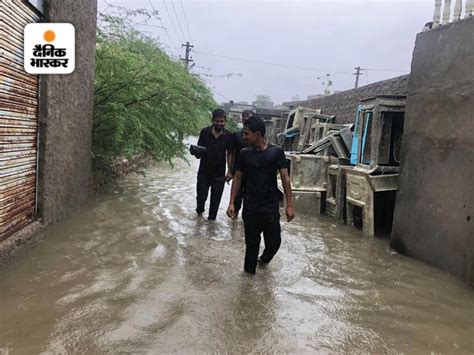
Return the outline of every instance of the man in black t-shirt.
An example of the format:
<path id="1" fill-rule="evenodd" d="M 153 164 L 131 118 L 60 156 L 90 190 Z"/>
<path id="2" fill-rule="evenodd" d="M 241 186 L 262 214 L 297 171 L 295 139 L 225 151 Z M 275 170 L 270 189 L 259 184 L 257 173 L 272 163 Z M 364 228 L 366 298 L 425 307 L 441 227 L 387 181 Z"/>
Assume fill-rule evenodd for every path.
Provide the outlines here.
<path id="1" fill-rule="evenodd" d="M 234 165 L 233 174 L 235 175 L 236 168 L 237 162 L 240 156 L 240 151 L 247 146 L 243 138 L 243 129 L 242 129 L 234 133 L 235 150 L 234 159 Z M 242 182 L 241 188 L 238 192 L 236 196 L 234 201 L 235 211 L 236 216 L 238 216 L 240 210 L 242 205 L 243 192 L 243 188 L 244 184 Z M 250 117 L 254 116 L 254 112 L 251 110 L 245 110 L 242 114 L 242 123 L 245 123 Z"/>
<path id="2" fill-rule="evenodd" d="M 213 113 L 213 122 L 212 126 L 204 128 L 200 133 L 198 142 L 198 146 L 206 147 L 207 151 L 205 155 L 201 157 L 197 179 L 197 205 L 196 212 L 200 215 L 205 211 L 205 203 L 208 196 L 209 188 L 211 189 L 210 204 L 208 219 L 215 220 L 217 215 L 218 210 L 224 188 L 225 181 L 229 181 L 233 178 L 232 170 L 234 158 L 234 137 L 231 132 L 225 129 L 226 119 L 226 113 L 221 109 L 216 109 Z M 226 159 L 227 161 L 228 170 L 226 174 Z"/>
<path id="3" fill-rule="evenodd" d="M 265 123 L 259 118 L 251 117 L 244 123 L 243 136 L 248 146 L 241 150 L 235 173 L 227 215 L 232 218 L 236 218 L 234 200 L 243 180 L 245 185 L 243 195 L 244 202 L 243 213 L 245 232 L 246 252 L 245 256 L 244 271 L 253 274 L 256 268 L 257 263 L 264 265 L 269 263 L 277 252 L 281 243 L 281 235 L 279 205 L 280 194 L 277 183 L 277 173 L 280 173 L 286 200 L 286 210 L 287 220 L 291 221 L 295 216 L 291 191 L 290 179 L 288 174 L 287 163 L 284 152 L 281 147 L 269 144 L 265 139 Z M 265 243 L 265 249 L 259 258 L 258 254 L 262 231 Z"/>

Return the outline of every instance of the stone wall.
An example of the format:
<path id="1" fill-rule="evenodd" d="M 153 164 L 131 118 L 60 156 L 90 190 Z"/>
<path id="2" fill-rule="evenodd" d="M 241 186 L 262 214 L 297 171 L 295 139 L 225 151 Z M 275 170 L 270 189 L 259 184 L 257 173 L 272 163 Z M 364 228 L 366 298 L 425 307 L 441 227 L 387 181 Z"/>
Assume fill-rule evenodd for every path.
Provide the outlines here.
<path id="1" fill-rule="evenodd" d="M 72 212 L 87 198 L 91 191 L 91 162 L 93 101 L 97 0 L 46 0 L 44 6 L 45 22 L 61 22 L 72 23 L 76 30 L 76 64 L 75 71 L 69 75 L 41 75 L 40 87 L 39 122 L 40 132 L 39 185 L 39 214 L 45 224 L 52 223 Z"/>
<path id="2" fill-rule="evenodd" d="M 130 158 L 120 157 L 115 158 L 112 164 L 105 166 L 101 168 L 96 167 L 96 170 L 92 178 L 92 187 L 95 192 L 101 187 L 109 183 L 114 180 L 119 179 L 130 173 L 135 171 L 150 164 L 153 160 L 149 155 L 143 154 L 141 155 L 136 155 Z"/>
<path id="3" fill-rule="evenodd" d="M 357 89 L 353 89 L 311 100 L 292 102 L 286 102 L 282 105 L 289 106 L 305 106 L 311 108 L 317 108 L 321 109 L 323 114 L 332 115 L 336 116 L 336 123 L 354 123 L 357 105 L 361 99 L 372 97 L 379 95 L 406 95 L 409 75 L 405 75 L 391 79 L 370 84 Z"/>
<path id="4" fill-rule="evenodd" d="M 403 253 L 444 269 L 462 278 L 470 285 L 474 285 L 474 82 L 474 18 L 458 22 L 418 35 L 414 52 L 407 100 L 401 164 L 400 185 L 397 196 L 392 233 L 392 246 Z"/>

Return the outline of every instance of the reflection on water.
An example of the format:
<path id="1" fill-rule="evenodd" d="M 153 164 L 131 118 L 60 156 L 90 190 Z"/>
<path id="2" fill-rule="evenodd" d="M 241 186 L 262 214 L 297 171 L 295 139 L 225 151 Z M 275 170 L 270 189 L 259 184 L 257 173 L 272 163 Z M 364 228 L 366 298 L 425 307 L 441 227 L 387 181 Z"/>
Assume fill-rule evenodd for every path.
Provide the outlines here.
<path id="1" fill-rule="evenodd" d="M 194 215 L 196 160 L 189 166 L 180 160 L 174 167 L 156 166 L 146 169 L 146 176 L 132 174 L 91 199 L 77 214 L 52 228 L 43 242 L 0 271 L 0 353 L 96 353 L 137 352 L 141 353 L 172 352 L 325 352 L 412 352 L 474 353 L 474 293 L 451 275 L 395 253 L 388 246 L 388 241 L 363 238 L 360 232 L 326 217 L 298 218 L 291 224 L 283 223 L 283 243 L 280 252 L 267 268 L 257 270 L 257 275 L 250 277 L 242 273 L 244 247 L 242 222 L 227 219 L 224 214 L 230 188 L 226 187 L 218 222 L 213 223 Z"/>

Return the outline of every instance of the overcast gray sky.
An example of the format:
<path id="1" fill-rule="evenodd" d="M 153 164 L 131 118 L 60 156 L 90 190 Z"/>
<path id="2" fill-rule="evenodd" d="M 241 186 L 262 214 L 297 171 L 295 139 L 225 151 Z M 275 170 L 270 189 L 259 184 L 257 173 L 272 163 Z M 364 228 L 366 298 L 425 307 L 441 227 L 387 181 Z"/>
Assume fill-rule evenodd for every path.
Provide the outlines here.
<path id="1" fill-rule="evenodd" d="M 337 1 L 279 1 L 273 0 L 261 1 L 239 0 L 230 1 L 164 0 L 150 0 L 154 8 L 160 11 L 162 23 L 167 29 L 168 34 L 163 30 L 151 26 L 146 29 L 156 33 L 167 47 L 167 51 L 175 56 L 184 54 L 181 44 L 187 39 L 195 46 L 192 55 L 196 65 L 192 72 L 211 74 L 217 76 L 232 73 L 241 74 L 229 78 L 209 77 L 205 79 L 213 91 L 217 101 L 253 101 L 257 94 L 267 94 L 277 103 L 289 100 L 297 94 L 304 99 L 309 95 L 322 93 L 323 87 L 317 77 L 330 73 L 336 90 L 345 90 L 354 87 L 354 67 L 359 66 L 366 68 L 361 79 L 361 85 L 409 73 L 416 35 L 427 21 L 431 21 L 434 8 L 434 0 L 422 0 L 389 2 L 384 0 L 366 1 L 355 0 Z M 149 0 L 106 0 L 109 3 L 130 8 L 151 8 Z M 290 67 L 250 62 L 257 61 L 286 65 Z M 99 0 L 99 11 L 105 7 L 105 0 Z M 225 58 L 219 56 L 242 58 L 250 61 Z M 315 70 L 301 69 L 296 67 L 310 68 Z M 186 19 L 189 26 L 188 34 Z"/>

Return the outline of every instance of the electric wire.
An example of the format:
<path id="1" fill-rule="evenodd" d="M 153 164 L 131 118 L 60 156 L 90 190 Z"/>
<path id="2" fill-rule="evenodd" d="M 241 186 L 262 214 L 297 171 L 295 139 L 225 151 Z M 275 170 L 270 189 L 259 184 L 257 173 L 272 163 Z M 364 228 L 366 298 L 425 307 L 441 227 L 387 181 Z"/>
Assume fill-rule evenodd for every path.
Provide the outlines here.
<path id="1" fill-rule="evenodd" d="M 190 37 L 191 42 L 194 42 L 191 34 L 189 24 L 188 22 L 186 13 L 183 5 L 183 1 L 181 0 L 180 1 L 181 8 L 183 13 L 186 26 L 188 34 L 189 34 L 189 39 Z"/>
<path id="2" fill-rule="evenodd" d="M 168 7 L 165 0 L 162 0 L 163 3 L 166 11 L 170 20 L 173 29 L 179 41 L 185 42 L 183 41 L 185 40 L 180 38 L 179 33 L 177 30 L 170 12 L 169 13 Z"/>
<path id="3" fill-rule="evenodd" d="M 179 18 L 179 17 L 176 11 L 175 5 L 173 0 L 170 0 L 172 5 L 173 10 L 178 24 L 181 34 L 183 37 L 184 41 L 186 41 L 186 36 L 184 34 L 184 30 L 183 32 L 181 24 Z"/>
<path id="4" fill-rule="evenodd" d="M 325 69 L 307 67 L 291 65 L 257 60 L 230 56 L 223 55 L 195 50 L 196 53 L 211 56 L 229 59 L 260 64 L 270 65 L 275 66 L 288 68 L 305 70 L 309 71 L 325 73 L 341 74 L 348 75 L 352 75 L 352 72 L 344 72 L 328 70 L 323 70 Z"/>
<path id="5" fill-rule="evenodd" d="M 395 72 L 404 73 L 408 73 L 411 71 L 409 70 L 391 69 L 377 69 L 365 68 L 363 69 L 367 71 L 378 72 Z"/>
<path id="6" fill-rule="evenodd" d="M 162 28 L 167 36 L 167 37 L 169 41 L 170 45 L 174 47 L 177 52 L 179 50 L 172 40 L 170 35 L 167 29 L 164 25 L 161 18 L 159 18 L 160 22 L 162 26 Z M 151 7 L 154 12 L 156 11 L 153 5 L 151 0 L 148 0 L 149 3 Z"/>
<path id="7" fill-rule="evenodd" d="M 355 73 L 350 72 L 336 71 L 319 68 L 308 67 L 300 66 L 278 63 L 271 62 L 239 57 L 224 55 L 202 51 L 194 50 L 195 53 L 205 55 L 239 61 L 268 65 L 288 68 L 304 70 L 316 72 L 336 74 L 348 75 L 352 75 Z M 389 72 L 410 73 L 406 70 L 384 69 L 364 69 L 362 70 L 369 71 Z"/>

